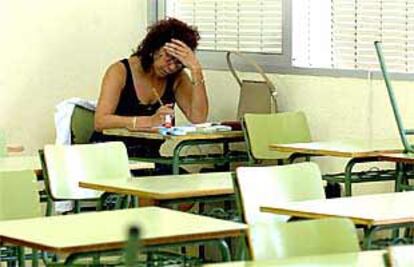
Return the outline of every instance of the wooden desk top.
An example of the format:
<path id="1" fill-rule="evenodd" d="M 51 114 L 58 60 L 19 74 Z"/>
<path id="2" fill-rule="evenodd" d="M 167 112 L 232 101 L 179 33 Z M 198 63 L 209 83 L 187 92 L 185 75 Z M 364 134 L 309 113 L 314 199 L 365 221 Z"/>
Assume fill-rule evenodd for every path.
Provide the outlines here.
<path id="1" fill-rule="evenodd" d="M 345 157 L 352 158 L 378 156 L 379 154 L 390 153 L 398 153 L 402 151 L 403 147 L 399 139 L 373 140 L 372 141 L 366 140 L 348 139 L 350 140 L 327 141 L 323 141 L 304 143 L 278 144 L 271 144 L 270 149 L 282 152 L 297 153 L 316 155 L 328 156 Z"/>
<path id="2" fill-rule="evenodd" d="M 152 132 L 129 131 L 128 129 L 122 128 L 118 128 L 114 129 L 107 129 L 102 132 L 106 135 L 110 135 L 131 137 L 140 138 L 152 139 L 161 140 L 172 140 L 176 141 L 193 140 L 209 140 L 226 138 L 233 139 L 238 139 L 242 140 L 244 136 L 242 131 L 235 131 L 219 132 L 204 134 L 197 133 L 180 136 L 164 136 L 158 133 Z"/>
<path id="3" fill-rule="evenodd" d="M 380 160 L 395 162 L 408 163 L 408 164 L 413 163 L 414 163 L 414 154 L 412 153 L 392 153 L 390 154 L 382 154 L 379 156 Z"/>
<path id="4" fill-rule="evenodd" d="M 341 267 L 386 267 L 383 258 L 385 251 L 381 250 L 376 251 L 366 251 L 354 253 L 329 254 L 325 255 L 317 255 L 297 257 L 275 260 L 257 261 L 235 262 L 224 263 L 204 265 L 206 267 L 271 267 L 278 266 L 301 267 L 306 267 L 304 266 L 313 267 L 318 266 Z"/>
<path id="5" fill-rule="evenodd" d="M 137 178 L 131 178 L 120 181 L 107 180 L 87 181 L 81 181 L 78 186 L 85 188 L 114 193 L 133 195 L 144 198 L 159 200 L 167 200 L 192 197 L 211 196 L 218 195 L 233 194 L 233 188 L 231 172 L 219 172 L 217 173 L 191 174 L 183 175 L 176 175 L 156 176 Z"/>
<path id="6" fill-rule="evenodd" d="M 153 169 L 155 166 L 155 164 L 150 162 L 143 162 L 131 160 L 129 160 L 129 168 L 130 170 L 147 169 Z"/>
<path id="7" fill-rule="evenodd" d="M 414 245 L 407 245 L 401 246 L 403 245 L 399 246 L 391 246 L 387 248 L 389 258 L 389 262 L 391 267 L 410 267 L 414 266 Z"/>
<path id="8" fill-rule="evenodd" d="M 245 233 L 247 225 L 162 208 L 156 207 L 141 208 L 110 211 L 94 212 L 72 215 L 45 217 L 30 219 L 4 221 L 0 222 L 0 241 L 13 244 L 61 254 L 68 254 L 80 252 L 122 248 L 127 238 L 128 228 L 132 225 L 137 225 L 141 227 L 141 241 L 143 245 L 156 245 L 173 244 L 181 242 L 209 240 L 228 237 L 236 237 Z"/>
<path id="9" fill-rule="evenodd" d="M 8 156 L 4 157 L 0 157 L 0 171 L 13 171 L 32 170 L 38 174 L 40 174 L 42 170 L 42 169 L 39 156 Z"/>
<path id="10" fill-rule="evenodd" d="M 280 203 L 281 204 L 274 203 L 270 205 L 262 204 L 261 211 L 304 218 L 348 217 L 355 223 L 369 226 L 378 225 L 387 225 L 399 223 L 407 223 L 414 222 L 414 205 L 407 205 L 414 202 L 414 191 L 411 192 L 407 192 L 391 193 L 370 195 L 346 197 L 330 199 L 290 202 Z"/>

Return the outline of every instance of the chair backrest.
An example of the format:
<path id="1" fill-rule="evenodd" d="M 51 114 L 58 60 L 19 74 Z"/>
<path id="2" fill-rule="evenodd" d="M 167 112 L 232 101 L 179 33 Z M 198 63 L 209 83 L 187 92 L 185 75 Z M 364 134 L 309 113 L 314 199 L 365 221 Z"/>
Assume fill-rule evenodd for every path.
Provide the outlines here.
<path id="1" fill-rule="evenodd" d="M 317 199 L 324 199 L 325 197 L 321 173 L 317 164 L 312 162 L 306 162 L 280 166 L 240 167 L 236 169 L 237 179 L 237 186 L 240 193 L 241 204 L 243 211 L 243 220 L 248 224 L 252 224 L 262 221 L 285 221 L 290 217 L 284 216 L 279 216 L 268 213 L 260 212 L 260 205 L 292 201 L 297 201 Z"/>
<path id="2" fill-rule="evenodd" d="M 352 221 L 346 218 L 327 218 L 329 219 L 308 220 L 285 223 L 263 223 L 257 224 L 250 228 L 250 232 L 255 232 L 256 236 L 260 236 L 260 240 L 257 240 L 256 245 L 251 251 L 254 260 L 276 259 L 300 256 L 306 256 L 318 254 L 327 254 L 356 252 L 360 250 L 356 229 Z"/>
<path id="3" fill-rule="evenodd" d="M 0 220 L 6 220 L 30 218 L 41 216 L 41 211 L 39 195 L 37 183 L 37 178 L 33 171 L 12 171 L 10 172 L 0 172 Z"/>
<path id="4" fill-rule="evenodd" d="M 282 112 L 284 113 L 266 114 L 244 114 L 243 128 L 245 133 L 245 137 L 250 156 L 256 160 L 281 159 L 288 158 L 290 154 L 269 150 L 269 144 L 283 144 L 301 142 L 311 142 L 311 136 L 310 131 L 305 114 L 302 112 Z"/>
<path id="5" fill-rule="evenodd" d="M 78 186 L 79 180 L 114 179 L 125 179 L 130 176 L 127 153 L 125 146 L 122 142 L 108 142 L 106 143 L 75 145 L 46 145 L 44 149 L 44 158 L 46 170 L 46 175 L 45 180 L 47 183 L 47 187 L 51 196 L 55 200 L 62 200 L 67 199 L 78 200 L 99 197 L 102 193 L 94 190 L 83 189 Z"/>
<path id="6" fill-rule="evenodd" d="M 71 120 L 71 138 L 72 144 L 85 144 L 89 143 L 89 141 L 94 130 L 94 112 L 81 106 L 75 105 L 72 115 Z"/>

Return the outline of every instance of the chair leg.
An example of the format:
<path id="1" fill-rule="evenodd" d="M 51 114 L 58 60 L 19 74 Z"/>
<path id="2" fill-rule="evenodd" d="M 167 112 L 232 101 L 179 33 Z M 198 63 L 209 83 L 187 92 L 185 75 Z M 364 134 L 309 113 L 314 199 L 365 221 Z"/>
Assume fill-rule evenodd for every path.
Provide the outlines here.
<path id="1" fill-rule="evenodd" d="M 52 214 L 53 205 L 53 201 L 48 197 L 47 199 L 46 210 L 46 216 L 51 216 Z"/>

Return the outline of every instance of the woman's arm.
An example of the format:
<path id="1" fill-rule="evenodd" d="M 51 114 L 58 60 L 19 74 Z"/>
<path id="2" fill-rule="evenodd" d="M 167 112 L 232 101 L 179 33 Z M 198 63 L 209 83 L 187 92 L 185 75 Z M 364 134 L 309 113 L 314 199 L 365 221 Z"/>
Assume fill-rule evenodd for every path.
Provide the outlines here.
<path id="1" fill-rule="evenodd" d="M 110 66 L 106 72 L 103 79 L 100 96 L 95 114 L 95 118 L 94 122 L 95 130 L 100 132 L 105 129 L 112 128 L 127 128 L 150 127 L 159 124 L 160 119 L 157 118 L 161 116 L 123 116 L 115 115 L 114 113 L 119 102 L 120 96 L 126 81 L 126 70 L 123 64 L 118 62 Z"/>
<path id="2" fill-rule="evenodd" d="M 166 43 L 165 48 L 168 53 L 176 58 L 189 69 L 191 73 L 192 81 L 184 71 L 178 74 L 175 86 L 175 95 L 177 103 L 189 121 L 193 123 L 201 123 L 206 121 L 208 114 L 208 99 L 201 65 L 194 53 L 186 44 L 173 38 L 170 43 Z"/>
<path id="3" fill-rule="evenodd" d="M 185 115 L 188 120 L 192 123 L 202 123 L 206 121 L 208 114 L 208 102 L 206 90 L 204 80 L 202 74 L 201 69 L 192 71 L 192 81 L 184 71 L 178 75 L 176 82 L 175 96 L 177 101 L 178 105 Z"/>

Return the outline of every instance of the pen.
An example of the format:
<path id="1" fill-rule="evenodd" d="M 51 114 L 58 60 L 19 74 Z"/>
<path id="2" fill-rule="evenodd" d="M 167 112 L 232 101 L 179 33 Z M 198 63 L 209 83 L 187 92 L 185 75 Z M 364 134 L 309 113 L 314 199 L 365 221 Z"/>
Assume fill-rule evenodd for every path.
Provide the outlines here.
<path id="1" fill-rule="evenodd" d="M 162 107 L 164 105 L 158 93 L 154 87 L 152 87 L 152 90 L 157 99 L 157 100 L 160 104 Z"/>
<path id="2" fill-rule="evenodd" d="M 165 114 L 165 121 L 163 125 L 167 128 L 171 128 L 172 126 L 172 120 L 171 115 L 167 114 L 166 116 Z M 164 105 L 158 93 L 154 87 L 152 87 L 152 90 L 157 99 L 161 106 L 163 106 Z"/>

